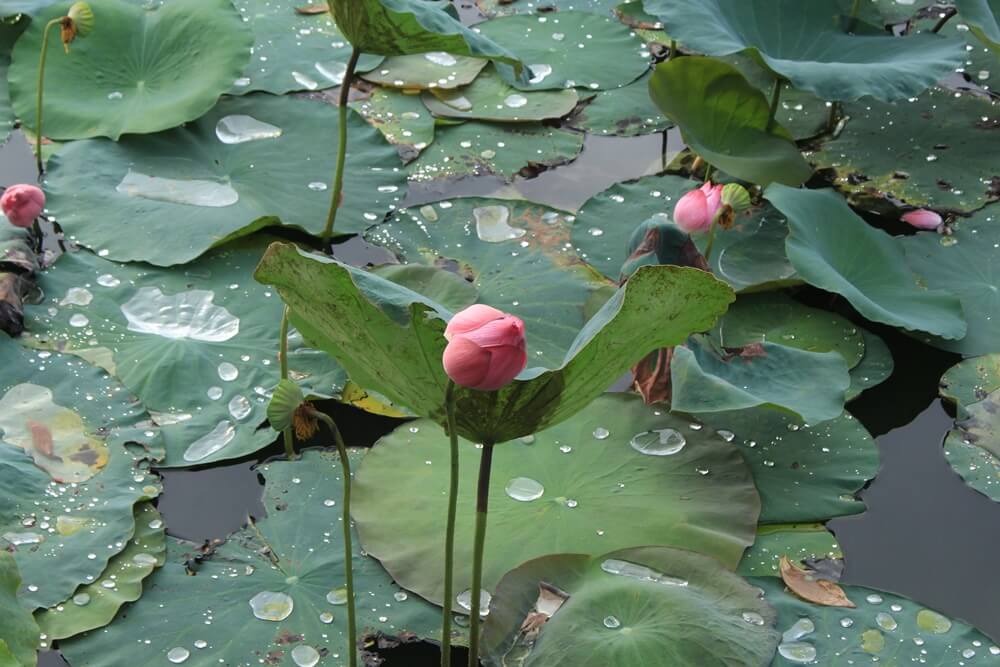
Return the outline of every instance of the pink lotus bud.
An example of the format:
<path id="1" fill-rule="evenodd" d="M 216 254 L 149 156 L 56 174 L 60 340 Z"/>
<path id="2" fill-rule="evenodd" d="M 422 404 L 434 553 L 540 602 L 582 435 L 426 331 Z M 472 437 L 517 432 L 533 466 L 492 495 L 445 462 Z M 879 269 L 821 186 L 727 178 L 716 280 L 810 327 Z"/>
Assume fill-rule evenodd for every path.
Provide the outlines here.
<path id="1" fill-rule="evenodd" d="M 706 231 L 710 227 L 715 216 L 721 206 L 722 185 L 714 186 L 710 182 L 706 182 L 700 189 L 691 191 L 682 196 L 675 206 L 673 216 L 675 223 L 684 230 L 690 233 Z"/>
<path id="2" fill-rule="evenodd" d="M 943 222 L 942 217 L 937 213 L 933 211 L 925 209 L 918 209 L 907 212 L 901 216 L 902 220 L 908 223 L 915 228 L 925 230 L 933 230 L 938 228 Z"/>
<path id="3" fill-rule="evenodd" d="M 18 227 L 26 228 L 31 226 L 34 220 L 41 214 L 45 204 L 45 196 L 42 190 L 34 185 L 19 184 L 7 187 L 0 199 L 0 206 L 10 223 Z"/>
<path id="4" fill-rule="evenodd" d="M 469 307 L 455 315 L 446 327 L 445 336 L 449 342 L 443 354 L 442 362 L 446 373 L 456 384 L 469 388 L 486 391 L 497 390 L 511 382 L 527 365 L 526 343 L 524 335 L 524 323 L 518 318 L 488 306 L 478 304 Z"/>

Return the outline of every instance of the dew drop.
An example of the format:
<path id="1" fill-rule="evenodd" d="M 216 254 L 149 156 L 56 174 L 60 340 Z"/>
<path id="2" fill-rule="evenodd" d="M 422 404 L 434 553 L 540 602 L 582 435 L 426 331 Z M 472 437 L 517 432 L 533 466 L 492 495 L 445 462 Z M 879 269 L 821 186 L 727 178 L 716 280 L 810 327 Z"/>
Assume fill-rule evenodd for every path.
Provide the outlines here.
<path id="1" fill-rule="evenodd" d="M 529 83 L 534 85 L 542 82 L 547 77 L 552 74 L 553 70 L 551 66 L 546 64 L 535 64 L 529 66 L 532 75 L 529 81 Z"/>
<path id="2" fill-rule="evenodd" d="M 90 595 L 86 593 L 80 593 L 73 596 L 72 601 L 76 606 L 85 606 L 90 603 L 91 599 Z"/>
<path id="3" fill-rule="evenodd" d="M 208 389 L 206 393 L 208 398 L 211 400 L 216 400 L 220 399 L 223 395 L 223 389 L 217 386 L 213 386 Z"/>
<path id="4" fill-rule="evenodd" d="M 282 135 L 282 128 L 256 119 L 249 115 L 237 114 L 223 117 L 217 123 L 215 129 L 216 135 L 220 142 L 227 144 L 239 144 L 258 140 L 278 138 Z"/>
<path id="5" fill-rule="evenodd" d="M 322 612 L 319 616 L 320 621 L 325 624 L 330 624 L 333 622 L 334 618 L 333 614 L 329 612 Z"/>
<path id="6" fill-rule="evenodd" d="M 507 206 L 497 205 L 495 206 L 479 207 L 474 209 L 473 213 L 476 223 L 477 234 L 480 240 L 491 243 L 498 243 L 523 237 L 527 233 L 525 229 L 509 226 L 510 210 Z"/>
<path id="7" fill-rule="evenodd" d="M 236 204 L 239 200 L 239 194 L 229 184 L 206 180 L 192 179 L 177 179 L 153 176 L 130 170 L 116 187 L 117 192 L 130 196 L 171 203 L 205 207 L 226 207 Z M 109 254 L 104 250 L 104 255 Z"/>
<path id="8" fill-rule="evenodd" d="M 294 606 L 294 601 L 288 594 L 277 592 L 263 591 L 254 596 L 249 603 L 255 617 L 262 620 L 278 622 L 285 620 L 292 613 Z"/>
<path id="9" fill-rule="evenodd" d="M 896 620 L 889 614 L 885 612 L 879 612 L 876 616 L 876 622 L 879 627 L 887 631 L 894 631 L 898 626 Z"/>
<path id="10" fill-rule="evenodd" d="M 101 274 L 96 280 L 97 284 L 104 287 L 111 288 L 119 286 L 121 281 L 117 278 L 111 274 Z"/>
<path id="11" fill-rule="evenodd" d="M 952 624 L 951 620 L 944 616 L 934 611 L 926 609 L 922 609 L 917 613 L 916 618 L 918 627 L 934 634 L 946 634 L 951 630 Z"/>
<path id="12" fill-rule="evenodd" d="M 603 624 L 606 628 L 611 629 L 617 629 L 621 627 L 619 619 L 614 616 L 606 616 L 603 620 Z"/>
<path id="13" fill-rule="evenodd" d="M 866 597 L 866 601 L 871 604 L 880 604 L 884 601 L 881 595 L 875 594 L 870 594 Z"/>
<path id="14" fill-rule="evenodd" d="M 89 320 L 84 314 L 78 313 L 71 316 L 69 320 L 69 324 L 74 327 L 79 328 L 85 327 L 89 324 Z"/>
<path id="15" fill-rule="evenodd" d="M 785 659 L 795 664 L 808 664 L 814 661 L 817 657 L 817 653 L 816 649 L 813 645 L 806 642 L 794 642 L 792 643 L 783 643 L 778 646 L 778 653 Z"/>
<path id="16" fill-rule="evenodd" d="M 472 590 L 468 589 L 459 594 L 456 598 L 456 601 L 461 608 L 471 612 L 472 608 Z M 481 590 L 480 605 L 479 604 L 480 616 L 487 616 L 489 613 L 489 608 L 492 597 L 490 593 L 485 590 Z"/>
<path id="17" fill-rule="evenodd" d="M 193 642 L 193 644 L 196 649 L 204 649 L 208 647 L 208 642 L 205 640 L 197 640 Z"/>
<path id="18" fill-rule="evenodd" d="M 611 435 L 607 428 L 599 427 L 594 430 L 592 434 L 594 438 L 598 440 L 602 440 L 606 439 Z"/>
<path id="19" fill-rule="evenodd" d="M 726 442 L 731 442 L 735 439 L 735 435 L 732 431 L 721 429 L 716 431 L 717 435 L 718 435 Z"/>
<path id="20" fill-rule="evenodd" d="M 184 663 L 190 656 L 190 652 L 186 649 L 182 647 L 176 647 L 169 650 L 167 654 L 167 659 L 172 663 L 177 664 Z"/>
<path id="21" fill-rule="evenodd" d="M 644 566 L 616 559 L 609 559 L 602 562 L 601 567 L 603 571 L 613 575 L 629 577 L 629 578 L 672 586 L 687 586 L 689 581 L 670 576 Z"/>
<path id="22" fill-rule="evenodd" d="M 542 484 L 533 479 L 525 477 L 517 477 L 510 480 L 505 487 L 505 491 L 508 496 L 513 499 L 522 502 L 529 502 L 541 498 L 544 493 L 544 488 Z"/>
<path id="23" fill-rule="evenodd" d="M 87 306 L 93 301 L 93 294 L 85 288 L 77 287 L 72 287 L 67 290 L 65 297 L 58 304 L 62 306 L 72 305 L 79 306 Z"/>
<path id="24" fill-rule="evenodd" d="M 743 620 L 748 623 L 754 625 L 758 626 L 762 626 L 765 624 L 765 620 L 762 615 L 756 612 L 748 611 L 744 611 L 741 615 Z"/>
<path id="25" fill-rule="evenodd" d="M 228 409 L 231 416 L 237 421 L 241 421 L 247 418 L 252 413 L 252 406 L 249 400 L 245 396 L 237 395 L 230 400 L 228 404 Z"/>
<path id="26" fill-rule="evenodd" d="M 782 634 L 782 641 L 786 643 L 793 643 L 814 632 L 816 628 L 814 622 L 808 618 L 801 618 Z"/>
<path id="27" fill-rule="evenodd" d="M 429 52 L 424 54 L 425 59 L 437 65 L 444 67 L 452 67 L 458 64 L 457 59 L 452 55 L 446 52 Z"/>
<path id="28" fill-rule="evenodd" d="M 320 655 L 318 651 L 311 646 L 303 644 L 295 647 L 291 652 L 291 656 L 293 661 L 297 667 L 315 667 L 318 663 L 320 659 Z"/>
<path id="29" fill-rule="evenodd" d="M 398 602 L 405 602 L 408 598 L 408 593 L 401 591 L 399 591 L 394 594 L 394 599 Z"/>
<path id="30" fill-rule="evenodd" d="M 346 604 L 348 600 L 347 591 L 346 587 L 342 587 L 340 588 L 334 589 L 329 592 L 326 597 L 327 602 L 336 606 L 341 606 Z"/>
<path id="31" fill-rule="evenodd" d="M 631 439 L 630 444 L 633 449 L 643 454 L 654 456 L 666 456 L 678 454 L 686 446 L 686 438 L 678 431 L 671 428 L 641 432 Z"/>
<path id="32" fill-rule="evenodd" d="M 169 339 L 188 339 L 206 342 L 224 342 L 239 334 L 240 320 L 223 307 L 213 304 L 214 292 L 206 290 L 192 290 L 167 296 L 158 287 L 143 287 L 127 302 L 120 308 L 127 321 L 129 330 L 140 333 L 154 334 Z"/>
<path id="33" fill-rule="evenodd" d="M 236 366 L 229 362 L 223 362 L 218 365 L 217 371 L 219 376 L 223 381 L 230 382 L 236 380 L 239 374 L 239 371 Z"/>
<path id="34" fill-rule="evenodd" d="M 234 425 L 229 419 L 221 421 L 208 433 L 192 443 L 184 453 L 184 460 L 191 462 L 200 461 L 221 450 L 233 440 L 236 434 L 236 430 Z"/>
<path id="35" fill-rule="evenodd" d="M 113 91 L 107 95 L 107 99 L 112 101 L 119 100 L 123 98 L 123 93 L 119 91 Z"/>
<path id="36" fill-rule="evenodd" d="M 328 189 L 328 185 L 326 183 L 318 181 L 310 182 L 307 186 L 310 190 L 318 192 L 326 191 Z"/>
<path id="37" fill-rule="evenodd" d="M 529 100 L 524 95 L 516 94 L 512 94 L 505 98 L 504 105 L 510 108 L 520 108 L 526 106 Z"/>

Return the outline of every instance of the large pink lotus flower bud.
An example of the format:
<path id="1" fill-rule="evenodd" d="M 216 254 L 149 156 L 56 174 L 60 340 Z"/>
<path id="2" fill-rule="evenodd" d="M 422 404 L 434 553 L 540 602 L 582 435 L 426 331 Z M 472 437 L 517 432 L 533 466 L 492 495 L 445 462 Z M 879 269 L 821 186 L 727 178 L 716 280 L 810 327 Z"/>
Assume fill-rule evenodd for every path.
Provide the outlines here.
<path id="1" fill-rule="evenodd" d="M 917 229 L 928 230 L 933 230 L 939 228 L 943 221 L 942 217 L 937 213 L 933 211 L 925 209 L 916 209 L 908 212 L 901 216 L 902 220 L 906 222 Z"/>
<path id="2" fill-rule="evenodd" d="M 43 211 L 46 199 L 43 191 L 34 185 L 24 184 L 8 186 L 0 198 L 0 207 L 10 223 L 18 227 L 26 228 L 31 226 L 33 222 Z"/>
<path id="3" fill-rule="evenodd" d="M 443 354 L 443 364 L 446 374 L 457 384 L 468 388 L 486 391 L 494 391 L 510 383 L 527 365 L 527 356 L 523 322 L 518 318 L 486 305 L 477 304 L 463 310 L 455 315 L 446 327 L 445 336 L 449 342 Z"/>
<path id="4" fill-rule="evenodd" d="M 681 228 L 690 233 L 700 232 L 708 230 L 721 206 L 723 185 L 713 185 L 709 180 L 700 188 L 686 193 L 675 205 L 673 216 L 674 222 Z"/>

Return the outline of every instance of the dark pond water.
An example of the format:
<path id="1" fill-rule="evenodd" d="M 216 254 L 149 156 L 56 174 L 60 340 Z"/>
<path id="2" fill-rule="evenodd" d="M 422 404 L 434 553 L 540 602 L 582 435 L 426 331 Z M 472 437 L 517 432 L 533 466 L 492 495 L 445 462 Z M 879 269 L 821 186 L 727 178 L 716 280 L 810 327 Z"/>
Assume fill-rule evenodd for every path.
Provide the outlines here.
<path id="1" fill-rule="evenodd" d="M 1000 577 L 995 576 L 997 555 L 1000 551 L 1000 506 L 966 486 L 944 459 L 941 443 L 952 424 L 952 416 L 937 397 L 938 379 L 959 358 L 922 345 L 892 329 L 865 324 L 889 343 L 897 366 L 894 376 L 847 407 L 878 439 L 882 465 L 876 480 L 860 494 L 868 507 L 865 513 L 830 523 L 846 555 L 845 583 L 864 585 L 897 593 L 967 621 L 1000 642 Z M 157 503 L 173 536 L 198 541 L 222 539 L 242 526 L 248 516 L 263 517 L 260 481 L 253 465 L 281 451 L 276 445 L 251 460 L 184 471 L 163 471 L 164 493 Z M 530 200 L 570 209 L 614 183 L 657 171 L 665 148 L 669 158 L 682 147 L 676 135 L 655 135 L 632 139 L 588 137 L 583 154 L 574 164 L 551 170 L 533 179 L 519 180 L 515 186 Z M 396 423 L 340 406 L 329 406 L 351 445 L 370 445 Z M 0 186 L 35 179 L 30 148 L 19 132 L 0 151 Z M 435 665 L 438 658 L 429 646 L 415 646 L 393 653 L 385 667 Z M 446 195 L 490 195 L 501 184 L 492 178 L 475 178 L 454 184 Z M 380 252 L 355 242 L 339 246 L 337 254 L 341 259 L 363 264 L 381 256 Z M 414 188 L 406 203 L 410 204 L 440 199 L 443 193 Z M 806 289 L 799 296 L 814 305 L 829 306 L 829 297 Z M 42 654 L 41 667 L 67 665 L 56 652 Z M 475 11 L 464 2 L 459 5 L 468 17 Z M 844 305 L 835 308 L 856 318 Z"/>

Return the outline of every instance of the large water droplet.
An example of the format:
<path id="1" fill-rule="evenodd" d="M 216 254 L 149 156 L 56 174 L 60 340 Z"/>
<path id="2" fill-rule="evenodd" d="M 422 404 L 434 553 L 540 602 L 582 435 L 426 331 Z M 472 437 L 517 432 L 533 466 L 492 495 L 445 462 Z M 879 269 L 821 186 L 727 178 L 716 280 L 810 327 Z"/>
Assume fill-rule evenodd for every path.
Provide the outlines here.
<path id="1" fill-rule="evenodd" d="M 523 502 L 527 502 L 535 500 L 541 497 L 544 493 L 544 488 L 542 484 L 533 479 L 525 477 L 517 477 L 510 480 L 505 487 L 506 494 L 512 499 Z"/>
<path id="2" fill-rule="evenodd" d="M 256 119 L 249 115 L 237 114 L 225 116 L 217 122 L 215 130 L 218 138 L 223 144 L 238 144 L 258 140 L 276 138 L 282 136 L 282 129 L 274 125 Z"/>
<path id="3" fill-rule="evenodd" d="M 648 431 L 635 435 L 630 442 L 631 447 L 642 454 L 654 456 L 665 456 L 677 454 L 686 446 L 686 439 L 679 431 L 670 428 Z"/>
<path id="4" fill-rule="evenodd" d="M 539 84 L 546 78 L 551 75 L 553 70 L 551 66 L 547 64 L 534 64 L 529 66 L 532 75 L 529 81 L 532 84 Z"/>
<path id="5" fill-rule="evenodd" d="M 80 313 L 76 313 L 69 318 L 69 324 L 74 327 L 79 328 L 86 327 L 89 323 L 89 319 L 84 315 Z"/>
<path id="6" fill-rule="evenodd" d="M 513 94 L 506 97 L 504 101 L 504 105 L 510 108 L 520 108 L 526 106 L 529 100 L 524 95 L 518 94 Z"/>
<path id="7" fill-rule="evenodd" d="M 808 664 L 814 661 L 817 656 L 816 648 L 811 644 L 804 642 L 795 642 L 793 643 L 783 643 L 779 645 L 778 650 L 779 654 L 787 660 L 795 664 Z"/>
<path id="8" fill-rule="evenodd" d="M 495 206 L 479 207 L 474 209 L 473 213 L 476 223 L 477 236 L 484 242 L 497 243 L 515 239 L 522 237 L 528 232 L 524 229 L 509 226 L 510 210 L 507 206 L 497 205 Z"/>
<path id="9" fill-rule="evenodd" d="M 292 613 L 294 606 L 294 601 L 288 594 L 277 592 L 263 591 L 254 596 L 249 602 L 255 617 L 262 620 L 279 622 L 285 620 Z"/>
<path id="10" fill-rule="evenodd" d="M 688 586 L 688 581 L 659 572 L 648 567 L 616 559 L 609 559 L 602 562 L 601 566 L 602 570 L 610 574 L 628 577 L 633 579 L 672 586 Z"/>
<path id="11" fill-rule="evenodd" d="M 111 288 L 119 286 L 121 282 L 120 280 L 111 274 L 101 274 L 96 280 L 97 284 L 107 288 Z"/>
<path id="12" fill-rule="evenodd" d="M 619 619 L 614 616 L 606 616 L 603 620 L 603 624 L 606 628 L 613 629 L 617 629 L 621 627 Z"/>
<path id="13" fill-rule="evenodd" d="M 138 197 L 157 201 L 187 205 L 207 207 L 226 207 L 236 204 L 239 200 L 239 194 L 230 185 L 213 181 L 194 179 L 176 179 L 152 176 L 130 170 L 116 188 L 117 192 L 133 197 Z"/>
<path id="14" fill-rule="evenodd" d="M 184 453 L 184 459 L 189 462 L 198 462 L 221 450 L 232 441 L 236 433 L 235 425 L 229 419 L 221 421 L 208 433 L 192 443 Z"/>
<path id="15" fill-rule="evenodd" d="M 294 662 L 297 667 L 315 667 L 318 663 L 321 657 L 318 651 L 311 646 L 303 644 L 295 647 L 291 652 L 291 656 Z"/>
<path id="16" fill-rule="evenodd" d="M 456 65 L 458 61 L 454 56 L 446 52 L 429 52 L 424 54 L 425 59 L 437 65 L 445 67 L 451 67 Z"/>
<path id="17" fill-rule="evenodd" d="M 86 593 L 80 593 L 73 596 L 72 601 L 76 606 L 85 606 L 90 603 L 91 599 L 90 595 Z"/>
<path id="18" fill-rule="evenodd" d="M 292 71 L 292 77 L 297 83 L 308 90 L 315 90 L 320 86 L 317 82 L 306 74 L 296 71 Z"/>
<path id="19" fill-rule="evenodd" d="M 127 302 L 120 308 L 128 322 L 128 329 L 135 332 L 152 334 L 171 339 L 188 339 L 209 342 L 224 342 L 239 334 L 240 320 L 223 307 L 213 305 L 214 292 L 206 290 L 193 290 L 165 296 L 158 287 L 143 287 Z"/>
<path id="20" fill-rule="evenodd" d="M 182 647 L 176 647 L 169 650 L 167 654 L 167 657 L 170 662 L 176 664 L 184 663 L 190 656 L 190 652 L 186 649 Z"/>
<path id="21" fill-rule="evenodd" d="M 325 78 L 336 85 L 341 85 L 346 74 L 347 68 L 346 63 L 338 61 L 333 61 L 328 63 L 318 62 L 314 65 L 315 69 Z"/>
<path id="22" fill-rule="evenodd" d="M 951 620 L 944 616 L 934 611 L 926 609 L 922 609 L 917 613 L 916 618 L 918 627 L 934 634 L 945 634 L 950 631 L 952 624 Z"/>
<path id="23" fill-rule="evenodd" d="M 218 365 L 217 371 L 219 376 L 223 381 L 230 382 L 238 378 L 239 372 L 238 368 L 230 362 L 223 362 Z"/>
<path id="24" fill-rule="evenodd" d="M 609 437 L 610 433 L 607 428 L 599 427 L 594 430 L 592 434 L 595 439 L 599 440 L 603 440 Z"/>
<path id="25" fill-rule="evenodd" d="M 220 399 L 223 395 L 223 388 L 216 386 L 212 386 L 207 390 L 206 394 L 209 399 L 214 401 Z"/>
<path id="26" fill-rule="evenodd" d="M 252 410 L 252 406 L 249 400 L 245 397 L 241 395 L 237 395 L 231 399 L 228 405 L 228 409 L 231 416 L 237 421 L 241 421 L 249 416 Z"/>
<path id="27" fill-rule="evenodd" d="M 142 567 L 152 567 L 156 565 L 158 561 L 154 555 L 147 553 L 139 553 L 132 557 L 133 563 Z"/>
<path id="28" fill-rule="evenodd" d="M 453 91 L 440 91 L 435 94 L 440 100 L 440 101 L 458 111 L 464 112 L 473 110 L 473 105 L 461 92 Z"/>
<path id="29" fill-rule="evenodd" d="M 67 291 L 64 297 L 58 304 L 64 306 L 70 305 L 81 306 L 87 306 L 93 301 L 93 295 L 88 289 L 80 287 L 70 287 Z"/>
<path id="30" fill-rule="evenodd" d="M 746 611 L 741 614 L 743 620 L 748 623 L 754 625 L 758 626 L 762 626 L 765 624 L 765 620 L 762 615 L 756 612 Z"/>
<path id="31" fill-rule="evenodd" d="M 468 589 L 459 594 L 456 598 L 456 601 L 461 608 L 471 612 L 472 608 L 472 590 Z M 489 608 L 492 597 L 490 593 L 485 590 L 481 590 L 480 605 L 480 616 L 487 616 L 489 613 Z"/>
<path id="32" fill-rule="evenodd" d="M 885 612 L 879 612 L 876 616 L 876 622 L 879 627 L 887 631 L 894 631 L 898 626 L 896 620 L 889 614 Z"/>
<path id="33" fill-rule="evenodd" d="M 41 543 L 44 539 L 43 535 L 38 533 L 28 532 L 19 533 L 13 532 L 7 532 L 2 535 L 2 538 L 12 545 L 17 546 L 36 544 Z"/>
<path id="34" fill-rule="evenodd" d="M 782 634 L 782 641 L 786 643 L 791 643 L 796 642 L 802 638 L 814 632 L 816 628 L 814 622 L 808 618 L 800 618 L 787 630 Z"/>
<path id="35" fill-rule="evenodd" d="M 345 586 L 340 588 L 334 589 L 329 592 L 326 597 L 328 603 L 337 606 L 345 605 L 348 600 L 347 590 Z"/>

